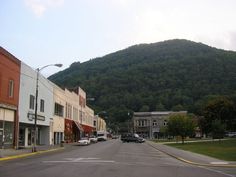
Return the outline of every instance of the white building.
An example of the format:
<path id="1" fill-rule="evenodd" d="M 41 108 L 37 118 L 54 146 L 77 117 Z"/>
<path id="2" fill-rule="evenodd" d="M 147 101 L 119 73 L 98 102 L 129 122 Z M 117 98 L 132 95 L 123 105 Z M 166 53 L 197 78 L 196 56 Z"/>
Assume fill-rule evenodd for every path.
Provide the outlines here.
<path id="1" fill-rule="evenodd" d="M 32 146 L 34 141 L 34 131 L 35 105 L 36 83 L 37 72 L 33 69 L 21 61 L 20 87 L 19 100 L 19 146 Z M 51 83 L 45 78 L 39 74 L 38 91 L 38 111 L 37 116 L 38 114 L 37 123 L 37 136 L 36 140 L 37 144 L 43 144 L 47 145 L 52 144 L 52 132 L 53 128 L 49 126 L 52 126 L 53 116 L 53 88 Z"/>

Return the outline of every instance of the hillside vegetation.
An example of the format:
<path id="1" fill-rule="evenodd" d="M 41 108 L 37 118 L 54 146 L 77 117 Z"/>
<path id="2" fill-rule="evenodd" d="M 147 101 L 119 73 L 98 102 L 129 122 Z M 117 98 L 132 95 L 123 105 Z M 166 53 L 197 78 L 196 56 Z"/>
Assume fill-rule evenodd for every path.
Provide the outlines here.
<path id="1" fill-rule="evenodd" d="M 129 118 L 127 112 L 138 111 L 142 111 L 187 110 L 194 113 L 200 113 L 202 107 L 207 100 L 218 95 L 227 95 L 234 98 L 236 94 L 236 52 L 230 51 L 226 51 L 210 47 L 201 43 L 197 43 L 186 40 L 170 40 L 157 43 L 136 45 L 114 53 L 82 63 L 78 62 L 74 63 L 67 69 L 51 76 L 48 78 L 60 86 L 69 88 L 79 86 L 86 90 L 87 96 L 95 98 L 95 101 L 88 101 L 88 104 L 92 106 L 96 112 L 103 110 L 109 111 L 109 116 L 112 121 L 123 122 Z"/>

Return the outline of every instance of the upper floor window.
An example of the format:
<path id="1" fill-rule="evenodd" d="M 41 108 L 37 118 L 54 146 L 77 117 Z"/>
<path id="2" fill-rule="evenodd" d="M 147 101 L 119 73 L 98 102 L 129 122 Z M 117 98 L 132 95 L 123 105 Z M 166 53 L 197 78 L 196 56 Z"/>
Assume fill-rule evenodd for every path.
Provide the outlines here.
<path id="1" fill-rule="evenodd" d="M 45 102 L 42 98 L 40 101 L 40 112 L 44 112 L 44 108 Z"/>
<path id="2" fill-rule="evenodd" d="M 168 125 L 167 119 L 166 121 L 165 119 L 163 124 L 164 126 Z"/>
<path id="3" fill-rule="evenodd" d="M 157 126 L 158 124 L 156 120 L 153 120 L 153 126 Z"/>
<path id="4" fill-rule="evenodd" d="M 58 116 L 63 117 L 64 112 L 63 109 L 64 111 L 64 106 L 61 105 L 57 103 L 55 103 L 54 114 Z"/>
<path id="5" fill-rule="evenodd" d="M 35 97 L 32 95 L 30 95 L 30 99 L 29 106 L 30 109 L 34 109 L 34 103 Z"/>
<path id="6" fill-rule="evenodd" d="M 9 80 L 9 88 L 8 95 L 9 93 L 9 98 L 13 98 L 14 94 L 14 81 L 13 80 Z"/>
<path id="7" fill-rule="evenodd" d="M 72 117 L 72 105 L 68 103 L 66 103 L 66 117 L 71 119 Z"/>
<path id="8" fill-rule="evenodd" d="M 79 121 L 78 120 L 78 109 L 74 107 L 73 108 L 73 120 Z"/>

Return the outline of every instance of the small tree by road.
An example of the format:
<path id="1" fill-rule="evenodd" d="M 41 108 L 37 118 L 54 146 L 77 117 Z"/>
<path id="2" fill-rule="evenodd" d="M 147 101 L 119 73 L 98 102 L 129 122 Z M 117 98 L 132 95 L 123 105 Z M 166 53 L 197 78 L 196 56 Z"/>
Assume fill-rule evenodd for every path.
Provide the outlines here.
<path id="1" fill-rule="evenodd" d="M 225 126 L 226 128 L 225 124 L 222 124 L 220 120 L 214 120 L 212 123 L 211 128 L 212 134 L 212 138 L 215 139 L 220 139 L 224 137 L 225 133 Z"/>
<path id="2" fill-rule="evenodd" d="M 176 115 L 172 115 L 169 119 L 168 126 L 168 133 L 173 136 L 181 136 L 182 142 L 184 145 L 184 139 L 188 136 L 189 136 L 193 135 L 195 126 L 194 123 L 189 116 L 185 115 L 177 114 Z"/>

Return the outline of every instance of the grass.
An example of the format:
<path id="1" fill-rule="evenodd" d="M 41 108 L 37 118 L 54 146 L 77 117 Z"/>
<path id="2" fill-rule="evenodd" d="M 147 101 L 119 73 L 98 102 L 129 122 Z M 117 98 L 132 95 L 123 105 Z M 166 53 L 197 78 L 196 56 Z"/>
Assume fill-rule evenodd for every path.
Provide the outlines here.
<path id="1" fill-rule="evenodd" d="M 183 144 L 179 144 L 175 143 L 171 144 L 166 144 L 166 145 L 189 151 L 217 158 L 218 159 L 230 161 L 236 161 L 236 139 L 228 139 L 230 140 L 218 141 L 200 142 L 187 143 Z"/>

